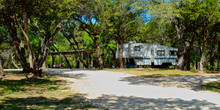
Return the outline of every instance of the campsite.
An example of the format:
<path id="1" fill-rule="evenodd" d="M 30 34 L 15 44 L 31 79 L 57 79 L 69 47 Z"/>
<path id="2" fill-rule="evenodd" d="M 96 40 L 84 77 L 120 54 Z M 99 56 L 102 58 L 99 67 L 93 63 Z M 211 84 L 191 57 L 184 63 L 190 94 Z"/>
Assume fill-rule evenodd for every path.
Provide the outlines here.
<path id="1" fill-rule="evenodd" d="M 196 110 L 216 110 L 220 109 L 220 20 L 220 4 L 219 0 L 112 0 L 0 0 L 0 110 L 99 110 Z"/>

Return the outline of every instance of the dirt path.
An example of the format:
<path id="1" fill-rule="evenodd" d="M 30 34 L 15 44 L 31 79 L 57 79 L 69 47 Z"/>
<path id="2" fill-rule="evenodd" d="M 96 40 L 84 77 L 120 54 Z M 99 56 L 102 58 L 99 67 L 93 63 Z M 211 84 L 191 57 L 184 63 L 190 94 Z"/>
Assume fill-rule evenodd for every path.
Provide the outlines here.
<path id="1" fill-rule="evenodd" d="M 57 73 L 61 74 L 68 80 L 74 82 L 71 86 L 73 90 L 83 94 L 93 103 L 97 105 L 103 106 L 110 109 L 123 110 L 135 110 L 133 109 L 140 110 L 146 109 L 159 110 L 193 110 L 220 110 L 220 94 L 206 91 L 197 91 L 184 88 L 170 87 L 164 87 L 163 88 L 164 84 L 160 85 L 163 81 L 169 80 L 167 81 L 177 83 L 179 82 L 185 84 L 191 84 L 189 80 L 180 80 L 184 77 L 177 77 L 160 80 L 146 79 L 127 74 L 113 72 L 101 71 L 90 71 L 80 70 L 76 71 L 70 70 L 46 70 L 46 72 Z M 211 77 L 195 76 L 191 82 L 199 82 L 194 84 L 191 88 L 196 87 L 204 81 L 213 80 L 219 80 L 219 77 Z M 185 79 L 189 79 L 187 76 Z"/>

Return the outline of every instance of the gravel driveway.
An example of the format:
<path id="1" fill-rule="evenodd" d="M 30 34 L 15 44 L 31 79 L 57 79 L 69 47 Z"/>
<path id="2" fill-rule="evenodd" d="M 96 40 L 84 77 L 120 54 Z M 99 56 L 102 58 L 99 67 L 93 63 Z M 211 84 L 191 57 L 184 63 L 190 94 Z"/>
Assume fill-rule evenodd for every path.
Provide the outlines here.
<path id="1" fill-rule="evenodd" d="M 73 70 L 69 70 L 51 69 L 49 70 L 44 70 L 47 72 L 62 74 L 66 79 L 72 82 L 71 86 L 73 90 L 83 94 L 93 103 L 99 106 L 105 107 L 111 110 L 142 110 L 146 109 L 155 110 L 220 110 L 220 94 L 206 91 L 202 91 L 199 87 L 199 85 L 205 82 L 212 81 L 220 80 L 220 76 L 175 76 L 171 77 L 149 78 L 143 78 L 128 74 L 115 72 L 99 71 Z"/>

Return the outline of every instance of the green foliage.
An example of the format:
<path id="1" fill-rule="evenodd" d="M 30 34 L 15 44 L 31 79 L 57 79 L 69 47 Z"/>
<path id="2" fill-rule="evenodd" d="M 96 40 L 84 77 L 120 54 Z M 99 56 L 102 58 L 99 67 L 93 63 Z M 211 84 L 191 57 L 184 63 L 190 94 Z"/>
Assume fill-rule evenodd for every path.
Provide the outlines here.
<path id="1" fill-rule="evenodd" d="M 200 2 L 197 0 L 189 0 L 191 1 L 187 1 L 183 2 L 184 7 L 186 11 L 183 12 L 187 14 L 188 14 L 190 19 L 192 20 L 196 20 L 203 17 L 203 18 L 205 17 L 209 19 L 210 20 L 214 20 L 215 22 L 215 20 L 219 21 L 220 20 L 215 18 L 217 17 L 219 18 L 220 11 L 219 13 L 220 8 L 218 2 L 218 0 L 205 0 Z"/>
<path id="2" fill-rule="evenodd" d="M 115 50 L 117 49 L 117 45 L 115 41 L 111 41 L 107 44 L 107 48 L 105 49 L 110 50 L 116 51 Z"/>
<path id="3" fill-rule="evenodd" d="M 32 46 L 33 44 L 33 48 L 36 50 L 40 49 L 39 43 L 40 45 L 42 38 L 39 36 L 35 34 L 31 34 L 31 32 L 29 35 L 31 43 Z"/>
<path id="4" fill-rule="evenodd" d="M 201 46 L 207 42 L 207 49 L 206 56 L 208 56 L 207 61 L 210 61 L 213 52 L 216 60 L 219 56 L 219 49 L 212 49 L 212 47 L 219 48 L 219 27 L 217 26 L 220 21 L 220 11 L 219 0 L 147 0 L 149 1 L 141 0 L 73 0 L 46 0 L 28 1 L 22 0 L 18 1 L 14 0 L 0 0 L 1 17 L 0 22 L 0 41 L 6 41 L 11 40 L 7 29 L 2 18 L 3 14 L 14 15 L 10 12 L 15 12 L 19 22 L 23 27 L 24 25 L 22 14 L 23 10 L 28 10 L 29 17 L 28 21 L 29 29 L 29 37 L 34 50 L 38 51 L 37 54 L 41 53 L 41 47 L 40 46 L 45 36 L 52 36 L 56 28 L 57 22 L 62 22 L 62 32 L 58 34 L 56 39 L 52 44 L 59 50 L 56 50 L 53 46 L 50 51 L 67 51 L 76 49 L 77 50 L 91 50 L 95 52 L 96 50 L 95 46 L 99 45 L 101 49 L 100 52 L 102 58 L 108 63 L 114 60 L 117 43 L 126 43 L 131 40 L 136 40 L 137 42 L 150 43 L 158 42 L 163 45 L 177 47 L 181 45 L 185 47 L 192 41 L 190 60 L 191 63 L 199 62 L 201 58 Z M 184 43 L 180 44 L 179 41 L 177 27 L 182 31 L 183 35 L 181 39 Z M 20 30 L 16 29 L 18 34 L 18 38 L 24 40 L 25 44 L 27 44 Z M 204 31 L 207 27 L 208 33 L 207 38 L 204 38 Z M 143 21 L 147 14 L 148 21 Z M 67 56 L 69 60 L 74 56 Z M 100 55 L 92 55 L 96 58 Z M 208 40 L 213 38 L 217 40 Z M 53 59 L 47 59 L 51 61 Z"/>
<path id="5" fill-rule="evenodd" d="M 88 34 L 88 33 L 81 31 L 83 32 L 78 33 L 83 35 L 80 37 L 78 37 L 78 41 L 82 44 L 83 48 L 82 46 L 82 49 L 89 50 L 93 50 L 94 48 L 94 43 L 92 39 Z M 80 41 L 81 41 L 82 42 L 80 42 Z"/>
<path id="6" fill-rule="evenodd" d="M 152 0 L 148 6 L 150 15 L 151 15 L 151 20 L 147 23 L 145 28 L 143 29 L 142 33 L 144 33 L 146 37 L 142 37 L 141 41 L 151 42 L 156 41 L 160 43 L 160 44 L 177 47 L 178 46 L 180 52 L 179 53 L 183 55 L 181 51 L 184 53 L 182 50 L 186 52 L 184 55 L 187 55 L 187 52 L 191 54 L 184 58 L 191 58 L 190 61 L 191 63 L 200 62 L 204 62 L 204 57 L 202 57 L 202 53 L 205 53 L 205 57 L 207 57 L 209 53 L 207 53 L 206 46 L 215 43 L 217 45 L 218 41 L 211 43 L 211 39 L 214 39 L 218 36 L 213 37 L 213 33 L 219 33 L 212 28 L 218 23 L 220 19 L 219 15 L 220 11 L 220 6 L 218 0 L 183 0 L 185 1 L 179 0 L 166 1 L 158 0 Z M 213 54 L 212 55 L 217 54 L 217 52 Z M 212 51 L 211 53 L 213 53 L 213 48 Z"/>
<path id="7" fill-rule="evenodd" d="M 59 33 L 56 38 L 53 45 L 57 48 L 59 49 L 57 50 L 53 50 L 56 51 L 65 51 L 70 50 L 71 46 L 66 39 L 61 33 Z M 54 48 L 53 46 L 52 48 Z"/>

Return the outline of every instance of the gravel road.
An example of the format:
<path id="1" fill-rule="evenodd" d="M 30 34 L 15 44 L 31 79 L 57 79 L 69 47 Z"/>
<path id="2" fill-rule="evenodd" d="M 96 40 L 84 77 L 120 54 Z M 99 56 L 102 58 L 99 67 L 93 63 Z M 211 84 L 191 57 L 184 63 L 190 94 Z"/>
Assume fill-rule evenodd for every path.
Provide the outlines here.
<path id="1" fill-rule="evenodd" d="M 54 69 L 44 70 L 47 72 L 61 74 L 68 80 L 72 82 L 71 87 L 73 90 L 82 94 L 92 102 L 96 105 L 108 108 L 111 110 L 142 110 L 146 109 L 155 110 L 220 110 L 220 94 L 218 93 L 203 91 L 199 88 L 198 89 L 199 85 L 205 82 L 212 81 L 220 80 L 220 76 L 181 76 L 158 78 L 143 78 L 128 74 L 116 72 L 100 71 L 78 70 Z"/>

